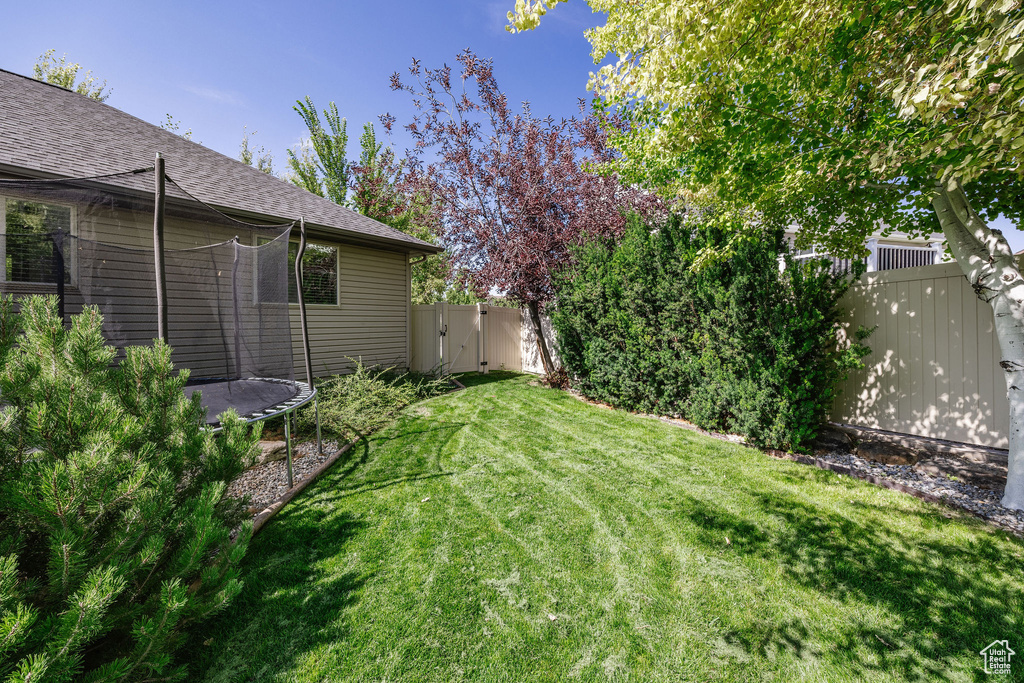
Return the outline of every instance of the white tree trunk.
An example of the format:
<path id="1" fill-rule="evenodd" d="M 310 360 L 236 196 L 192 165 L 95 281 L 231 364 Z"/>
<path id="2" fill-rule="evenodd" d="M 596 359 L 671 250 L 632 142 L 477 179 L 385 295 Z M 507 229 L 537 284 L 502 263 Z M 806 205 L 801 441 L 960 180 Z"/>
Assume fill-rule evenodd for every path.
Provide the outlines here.
<path id="1" fill-rule="evenodd" d="M 971 207 L 961 187 L 957 185 L 952 189 L 941 186 L 932 202 L 948 243 L 964 274 L 981 300 L 990 304 L 994 312 L 995 329 L 1001 352 L 1000 366 L 1004 372 L 1009 406 L 1009 464 L 1006 488 L 1002 502 L 1007 507 L 1024 511 L 1024 383 L 1024 282 L 1011 249 L 1000 231 L 990 229 Z"/>

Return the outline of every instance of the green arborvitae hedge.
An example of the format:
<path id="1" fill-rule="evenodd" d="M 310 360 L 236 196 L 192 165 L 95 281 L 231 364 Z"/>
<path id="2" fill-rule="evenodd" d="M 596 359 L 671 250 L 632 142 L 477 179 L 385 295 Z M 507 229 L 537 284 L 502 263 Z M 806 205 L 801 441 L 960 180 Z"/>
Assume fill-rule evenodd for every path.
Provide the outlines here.
<path id="1" fill-rule="evenodd" d="M 594 241 L 578 249 L 573 265 L 556 278 L 557 297 L 551 314 L 562 360 L 581 393 L 616 406 L 665 415 L 679 415 L 707 429 L 740 433 L 759 446 L 801 450 L 817 434 L 847 369 L 858 366 L 867 349 L 857 342 L 844 351 L 837 347 L 839 300 L 849 285 L 849 276 L 833 276 L 826 260 L 795 262 L 786 255 L 782 234 L 744 240 L 729 247 L 730 255 L 694 271 L 692 267 L 702 249 L 727 247 L 725 233 L 674 218 L 656 230 L 634 219 L 619 241 Z M 786 258 L 786 269 L 780 273 L 779 256 Z"/>
<path id="2" fill-rule="evenodd" d="M 162 681 L 183 679 L 185 671 L 171 660 L 186 628 L 223 608 L 241 589 L 237 569 L 252 529 L 239 502 L 224 499 L 225 486 L 255 458 L 259 434 L 233 413 L 222 415 L 223 432 L 217 438 L 204 428 L 205 413 L 196 396 L 187 400 L 182 390 L 189 373 L 175 374 L 167 345 L 128 348 L 125 358 L 114 367 L 115 349 L 104 344 L 101 315 L 93 307 L 74 317 L 69 330 L 61 323 L 54 298 L 23 298 L 18 314 L 10 297 L 0 297 L 0 681 Z M 241 525 L 237 539 L 231 541 L 231 528 Z"/>

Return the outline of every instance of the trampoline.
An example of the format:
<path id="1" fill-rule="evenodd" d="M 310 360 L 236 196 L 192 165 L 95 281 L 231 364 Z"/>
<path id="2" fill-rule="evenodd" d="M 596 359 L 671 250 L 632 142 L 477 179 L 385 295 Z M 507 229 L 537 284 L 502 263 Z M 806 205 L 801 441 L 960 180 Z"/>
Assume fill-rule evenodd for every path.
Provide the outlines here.
<path id="1" fill-rule="evenodd" d="M 307 241 L 303 219 L 281 225 L 259 225 L 238 220 L 201 201 L 165 174 L 163 158 L 158 154 L 153 167 L 104 176 L 53 180 L 0 180 L 0 198 L 6 205 L 4 231 L 0 233 L 0 292 L 57 294 L 61 316 L 80 312 L 84 305 L 97 306 L 103 315 L 104 337 L 119 351 L 116 363 L 123 357 L 123 349 L 163 339 L 170 345 L 175 366 L 190 373 L 184 392 L 189 398 L 199 392 L 208 430 L 220 431 L 220 416 L 231 408 L 248 423 L 284 417 L 288 487 L 292 488 L 292 424 L 300 407 L 313 403 L 319 453 L 323 452 L 305 309 L 301 264 Z M 291 305 L 298 305 L 306 382 L 296 380 L 292 338 Z M 289 247 L 296 226 L 299 238 L 293 260 Z"/>
<path id="2" fill-rule="evenodd" d="M 198 390 L 201 394 L 201 402 L 207 409 L 207 424 L 215 427 L 220 425 L 217 416 L 232 408 L 243 418 L 250 422 L 263 420 L 286 413 L 307 403 L 314 398 L 314 390 L 307 383 L 286 381 L 269 378 L 225 379 L 208 378 L 189 381 L 185 389 L 186 396 L 190 398 Z"/>

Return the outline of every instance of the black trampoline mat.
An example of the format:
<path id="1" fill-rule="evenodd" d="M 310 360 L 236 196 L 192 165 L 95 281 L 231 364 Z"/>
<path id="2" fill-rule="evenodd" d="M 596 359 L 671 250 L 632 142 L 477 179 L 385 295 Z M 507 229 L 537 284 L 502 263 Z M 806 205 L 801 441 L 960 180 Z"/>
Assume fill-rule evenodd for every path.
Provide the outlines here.
<path id="1" fill-rule="evenodd" d="M 218 416 L 229 408 L 233 408 L 240 416 L 245 417 L 261 412 L 292 399 L 299 393 L 299 388 L 293 383 L 253 378 L 234 380 L 201 380 L 189 383 L 184 390 L 186 396 L 190 398 L 195 391 L 201 391 L 201 403 L 207 409 L 206 424 L 219 424 Z"/>

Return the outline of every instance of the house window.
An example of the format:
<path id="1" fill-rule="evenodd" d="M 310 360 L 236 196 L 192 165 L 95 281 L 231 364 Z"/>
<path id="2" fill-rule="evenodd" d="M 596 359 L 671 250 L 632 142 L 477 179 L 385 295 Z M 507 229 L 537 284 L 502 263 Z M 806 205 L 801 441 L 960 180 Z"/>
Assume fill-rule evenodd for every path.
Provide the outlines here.
<path id="1" fill-rule="evenodd" d="M 58 256 L 53 235 L 58 229 L 70 235 L 73 229 L 73 208 L 68 206 L 0 197 L 0 205 L 3 209 L 0 225 L 0 260 L 4 264 L 0 274 L 0 280 L 13 283 L 36 284 L 56 284 Z M 65 284 L 71 283 L 72 266 L 70 257 L 65 259 L 63 276 Z"/>
<path id="2" fill-rule="evenodd" d="M 307 242 L 302 261 L 303 289 L 305 304 L 338 306 L 338 286 L 339 256 L 337 247 L 321 244 Z M 289 303 L 298 303 L 296 284 L 294 277 L 289 277 Z M 294 264 L 298 251 L 298 243 L 289 243 L 289 263 Z"/>

